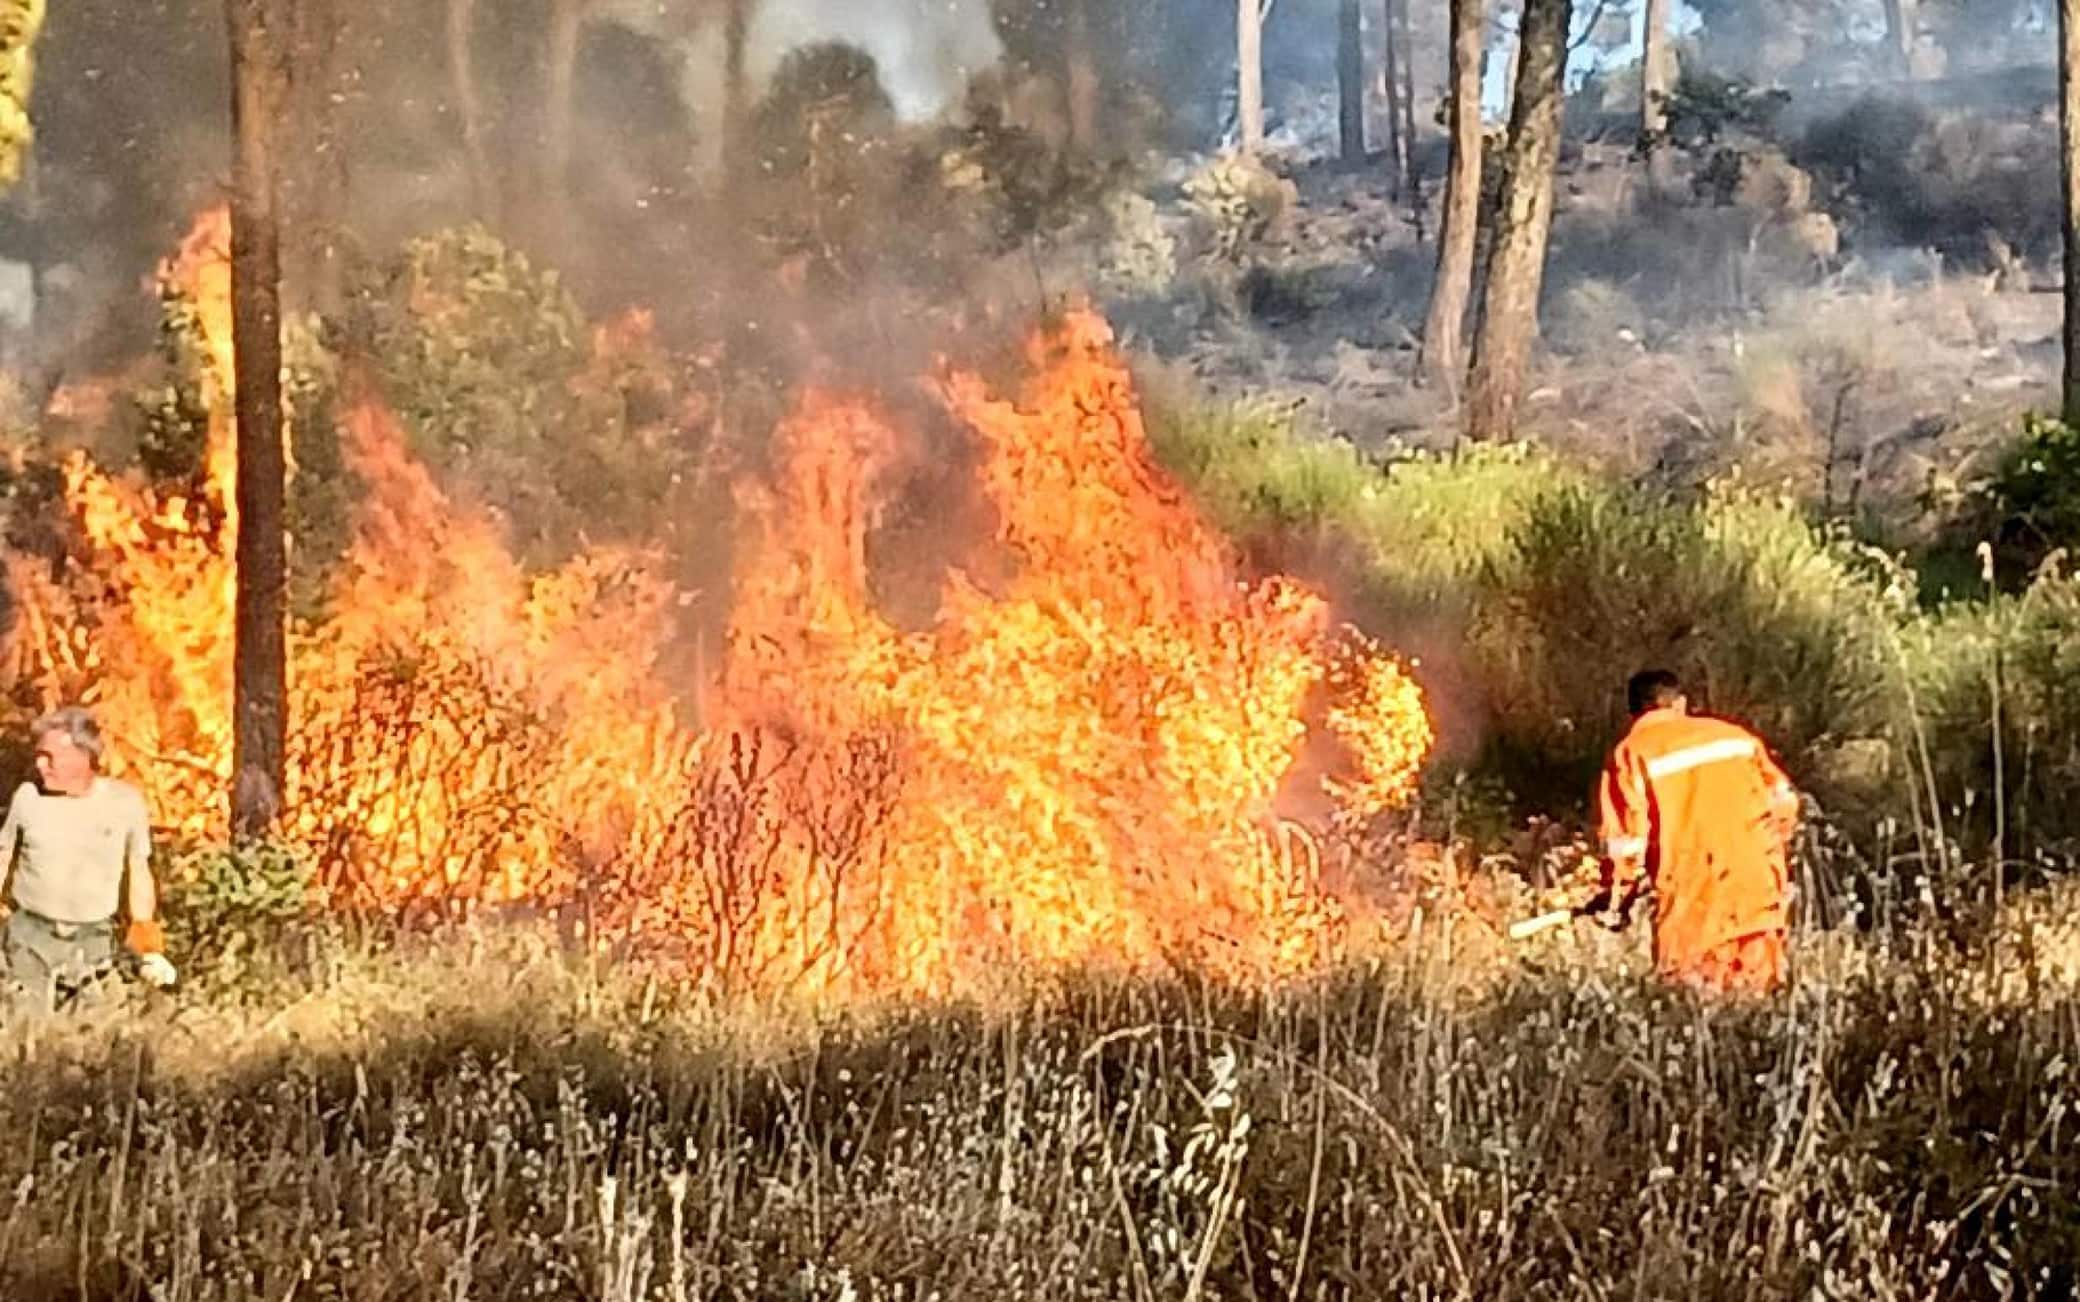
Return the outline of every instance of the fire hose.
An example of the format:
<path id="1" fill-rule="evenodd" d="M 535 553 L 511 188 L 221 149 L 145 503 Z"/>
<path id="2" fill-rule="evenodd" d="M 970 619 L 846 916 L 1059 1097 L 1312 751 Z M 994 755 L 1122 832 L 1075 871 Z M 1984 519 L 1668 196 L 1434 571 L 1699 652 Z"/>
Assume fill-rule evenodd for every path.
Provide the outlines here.
<path id="1" fill-rule="evenodd" d="M 1607 916 L 1603 924 L 1610 930 L 1620 930 L 1626 925 L 1636 904 L 1650 895 L 1652 891 L 1639 891 L 1614 907 L 1610 906 L 1609 893 L 1605 892 L 1581 905 L 1551 911 L 1513 923 L 1507 928 L 1506 935 L 1511 942 L 1520 942 L 1569 924 L 1577 918 Z"/>

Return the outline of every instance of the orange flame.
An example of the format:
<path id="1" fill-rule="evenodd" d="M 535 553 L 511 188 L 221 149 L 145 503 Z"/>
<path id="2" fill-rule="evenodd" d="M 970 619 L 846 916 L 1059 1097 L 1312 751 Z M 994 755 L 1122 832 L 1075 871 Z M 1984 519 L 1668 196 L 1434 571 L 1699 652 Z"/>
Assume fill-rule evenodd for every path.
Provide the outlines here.
<path id="1" fill-rule="evenodd" d="M 1030 344 L 1030 378 L 1014 397 L 953 371 L 930 389 L 980 453 L 976 489 L 997 523 L 989 578 L 949 571 L 928 628 L 904 629 L 876 607 L 875 532 L 912 455 L 895 424 L 868 402 L 811 392 L 775 434 L 769 470 L 738 485 L 739 541 L 726 657 L 705 692 L 703 730 L 664 683 L 678 597 L 654 555 L 594 550 L 542 576 L 525 572 L 488 519 L 447 499 L 381 408 L 354 409 L 342 439 L 361 493 L 353 547 L 334 578 L 326 619 L 292 631 L 291 837 L 314 856 L 335 899 L 382 907 L 433 899 L 588 901 L 612 932 L 676 951 L 708 978 L 810 991 L 955 991 L 1008 965 L 1148 967 L 1181 962 L 1253 979 L 1306 968 L 1334 950 L 1345 912 L 1274 812 L 1315 718 L 1347 759 L 1327 793 L 1348 813 L 1366 818 L 1404 804 L 1433 738 L 1420 693 L 1399 664 L 1332 622 L 1323 598 L 1291 580 L 1244 581 L 1229 547 L 1151 459 L 1131 382 L 1102 320 L 1078 313 Z M 67 486 L 109 601 L 88 609 L 19 557 L 9 567 L 28 616 L 17 625 L 16 663 L 51 696 L 88 691 L 164 822 L 186 835 L 221 835 L 230 746 L 230 560 L 228 416 L 214 421 L 206 501 L 161 498 L 74 462 Z M 185 253 L 167 269 L 205 319 L 217 412 L 228 411 L 228 305 L 211 258 Z"/>

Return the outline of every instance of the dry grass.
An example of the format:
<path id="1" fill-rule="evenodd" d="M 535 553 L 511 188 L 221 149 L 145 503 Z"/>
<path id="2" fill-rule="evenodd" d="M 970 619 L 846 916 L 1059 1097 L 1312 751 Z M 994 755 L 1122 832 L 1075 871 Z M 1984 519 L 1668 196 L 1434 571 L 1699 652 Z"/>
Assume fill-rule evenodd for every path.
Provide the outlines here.
<path id="1" fill-rule="evenodd" d="M 1472 923 L 1428 927 L 1375 958 L 1275 995 L 1236 993 L 1193 982 L 1058 985 L 985 1007 L 895 1007 L 820 1018 L 693 1006 L 631 975 L 597 972 L 523 929 L 460 932 L 407 953 L 329 959 L 301 975 L 124 1010 L 19 1045 L 5 1071 L 0 1268 L 7 1298 L 403 1298 L 1906 1297 L 2069 1296 L 2080 1248 L 2069 1068 L 2080 1059 L 2080 898 L 2033 895 L 1974 940 L 1933 926 L 1807 936 L 1795 990 L 1768 1006 L 1712 1008 L 1642 980 L 1635 957 L 1599 934 L 1506 951 Z"/>

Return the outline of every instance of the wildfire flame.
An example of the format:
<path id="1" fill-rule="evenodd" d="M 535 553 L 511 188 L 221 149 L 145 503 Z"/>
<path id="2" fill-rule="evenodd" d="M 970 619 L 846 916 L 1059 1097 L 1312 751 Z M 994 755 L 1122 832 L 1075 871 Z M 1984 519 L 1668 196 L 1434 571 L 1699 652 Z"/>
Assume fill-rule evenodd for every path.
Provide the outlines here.
<path id="1" fill-rule="evenodd" d="M 775 434 L 767 470 L 742 482 L 727 650 L 693 721 L 664 668 L 678 596 L 655 554 L 594 550 L 547 574 L 528 574 L 486 516 L 446 497 L 380 405 L 354 407 L 341 440 L 361 491 L 353 546 L 333 578 L 324 618 L 292 629 L 290 837 L 314 857 L 335 900 L 380 908 L 424 900 L 587 902 L 608 933 L 648 943 L 713 979 L 820 991 L 951 991 L 1001 966 L 1197 964 L 1242 978 L 1298 971 L 1334 951 L 1345 910 L 1278 811 L 1313 723 L 1345 756 L 1327 793 L 1353 819 L 1405 804 L 1433 737 L 1420 693 L 1400 664 L 1332 620 L 1324 599 L 1292 580 L 1245 581 L 1228 546 L 1151 459 L 1131 382 L 1101 319 L 1078 313 L 1031 341 L 1028 379 L 1014 396 L 950 369 L 929 390 L 978 451 L 974 490 L 997 526 L 984 574 L 947 570 L 935 615 L 923 629 L 902 627 L 876 606 L 873 555 L 880 515 L 911 467 L 900 424 L 868 400 L 811 392 Z M 19 605 L 13 662 L 46 695 L 92 699 L 163 823 L 185 837 L 221 836 L 230 753 L 231 503 L 229 306 L 220 219 L 212 214 L 164 272 L 200 314 L 211 366 L 208 486 L 193 498 L 160 495 L 74 460 L 65 482 L 105 599 L 85 602 L 38 564 L 9 559 Z"/>

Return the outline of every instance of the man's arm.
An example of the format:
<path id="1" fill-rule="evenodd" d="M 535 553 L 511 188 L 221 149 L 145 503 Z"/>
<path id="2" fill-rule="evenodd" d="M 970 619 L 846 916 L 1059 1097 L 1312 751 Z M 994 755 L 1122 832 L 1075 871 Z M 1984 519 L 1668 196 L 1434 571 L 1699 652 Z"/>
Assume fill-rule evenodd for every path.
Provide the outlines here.
<path id="1" fill-rule="evenodd" d="M 156 883 L 150 865 L 151 841 L 148 809 L 140 793 L 129 818 L 125 838 L 125 901 L 129 924 L 127 935 L 129 947 L 139 954 L 161 952 L 164 948 L 163 931 L 157 919 Z"/>
<path id="2" fill-rule="evenodd" d="M 1599 784 L 1599 832 L 1602 840 L 1605 896 L 1612 908 L 1621 908 L 1646 882 L 1646 866 L 1652 831 L 1650 798 L 1645 771 L 1628 747 L 1621 745 L 1608 760 Z"/>
<path id="3" fill-rule="evenodd" d="M 1780 839 L 1788 843 L 1796 833 L 1800 809 L 1799 795 L 1789 777 L 1771 755 L 1767 746 L 1758 737 L 1755 752 L 1758 771 L 1768 798 L 1768 819 Z"/>
<path id="4" fill-rule="evenodd" d="M 22 834 L 22 816 L 30 788 L 26 783 L 17 788 L 10 800 L 4 822 L 0 824 L 0 912 L 12 911 L 13 906 L 13 883 L 18 850 Z"/>

